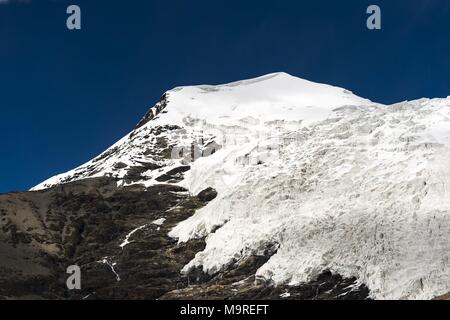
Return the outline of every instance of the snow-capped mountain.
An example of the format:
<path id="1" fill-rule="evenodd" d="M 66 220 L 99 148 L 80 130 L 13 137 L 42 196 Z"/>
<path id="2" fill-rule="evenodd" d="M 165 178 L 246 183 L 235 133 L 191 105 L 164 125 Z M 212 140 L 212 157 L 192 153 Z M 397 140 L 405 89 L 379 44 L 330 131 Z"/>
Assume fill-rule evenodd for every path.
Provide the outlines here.
<path id="1" fill-rule="evenodd" d="M 217 189 L 217 198 L 171 230 L 170 236 L 182 242 L 206 236 L 206 247 L 182 271 L 187 272 L 199 267 L 209 274 L 215 274 L 235 262 L 269 249 L 276 253 L 256 272 L 258 280 L 293 285 L 312 280 L 326 270 L 348 277 L 354 277 L 369 287 L 371 296 L 378 299 L 428 299 L 450 292 L 450 201 L 447 191 L 450 181 L 450 99 L 425 99 L 386 106 L 359 97 L 347 90 L 303 80 L 281 72 L 257 78 L 224 85 L 181 87 L 168 91 L 154 107 L 150 109 L 134 130 L 98 157 L 71 171 L 49 179 L 32 189 L 39 190 L 60 184 L 92 177 L 108 176 L 116 179 L 119 187 L 136 184 L 149 187 L 161 184 L 180 185 L 195 194 L 209 187 Z"/>
<path id="2" fill-rule="evenodd" d="M 354 105 L 371 105 L 370 101 L 358 97 L 346 90 L 303 80 L 284 73 L 275 73 L 258 78 L 219 86 L 197 86 L 176 88 L 165 93 L 157 104 L 149 110 L 133 131 L 96 158 L 69 172 L 50 178 L 31 190 L 39 190 L 58 184 L 90 177 L 96 177 L 108 175 L 121 179 L 122 184 L 136 183 L 155 184 L 157 178 L 175 168 L 197 158 L 202 157 L 203 153 L 214 142 L 224 144 L 251 147 L 260 143 L 267 143 L 264 138 L 269 137 L 273 139 L 288 135 L 310 123 L 325 119 L 338 107 Z M 191 155 L 191 146 L 195 147 L 195 154 Z M 184 150 L 184 160 L 178 155 L 183 155 Z"/>

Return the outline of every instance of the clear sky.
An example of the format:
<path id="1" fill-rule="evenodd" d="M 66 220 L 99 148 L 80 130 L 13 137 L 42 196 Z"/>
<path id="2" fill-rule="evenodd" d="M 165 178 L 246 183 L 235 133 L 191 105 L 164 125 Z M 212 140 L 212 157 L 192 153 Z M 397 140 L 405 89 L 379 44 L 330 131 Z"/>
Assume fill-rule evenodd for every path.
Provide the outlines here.
<path id="1" fill-rule="evenodd" d="M 445 97 L 450 95 L 450 2 L 446 0 L 371 0 L 316 0 L 312 1 L 294 0 L 192 0 L 178 1 L 126 0 L 119 1 L 107 0 L 0 0 L 0 192 L 24 190 L 55 174 L 74 168 L 97 155 L 130 131 L 143 115 L 159 98 L 163 92 L 176 86 L 194 84 L 218 84 L 280 71 L 311 80 L 344 87 L 363 97 L 379 102 L 390 103 L 423 97 Z M 69 31 L 66 27 L 66 7 L 71 4 L 80 5 L 82 12 L 82 31 Z M 366 27 L 366 10 L 369 4 L 378 4 L 382 11 L 382 31 L 369 31 Z"/>

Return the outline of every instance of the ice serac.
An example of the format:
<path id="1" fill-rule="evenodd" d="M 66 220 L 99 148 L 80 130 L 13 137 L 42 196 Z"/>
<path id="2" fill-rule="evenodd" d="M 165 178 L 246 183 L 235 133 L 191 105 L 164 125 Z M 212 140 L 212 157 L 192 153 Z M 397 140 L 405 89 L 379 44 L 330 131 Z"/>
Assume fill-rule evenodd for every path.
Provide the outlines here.
<path id="1" fill-rule="evenodd" d="M 450 292 L 450 200 L 448 192 L 450 181 L 450 99 L 425 99 L 386 106 L 359 97 L 344 89 L 307 81 L 282 73 L 278 73 L 225 85 L 181 87 L 168 91 L 132 132 L 100 156 L 75 170 L 50 179 L 35 188 L 39 189 L 87 177 L 108 175 L 116 178 L 119 185 L 168 183 L 181 185 L 195 194 L 212 186 L 217 192 L 217 197 L 193 216 L 177 225 L 169 234 L 181 242 L 206 237 L 207 247 L 184 268 L 184 273 L 200 267 L 212 275 L 237 261 L 276 247 L 276 253 L 258 271 L 257 275 L 261 280 L 293 285 L 309 281 L 328 270 L 346 277 L 355 277 L 368 286 L 374 299 L 426 299 Z"/>

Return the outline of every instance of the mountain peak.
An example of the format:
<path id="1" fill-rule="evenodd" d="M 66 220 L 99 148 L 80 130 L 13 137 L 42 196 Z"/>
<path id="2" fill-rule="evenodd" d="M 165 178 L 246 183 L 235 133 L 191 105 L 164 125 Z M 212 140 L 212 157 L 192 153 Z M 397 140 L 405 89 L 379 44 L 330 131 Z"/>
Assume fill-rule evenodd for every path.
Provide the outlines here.
<path id="1" fill-rule="evenodd" d="M 160 99 L 144 116 L 133 131 L 99 156 L 85 164 L 69 172 L 50 178 L 32 189 L 37 190 L 59 184 L 89 177 L 101 176 L 106 174 L 121 178 L 126 177 L 129 168 L 133 166 L 141 166 L 141 162 L 147 163 L 149 159 L 146 145 L 153 142 L 147 139 L 154 139 L 148 133 L 160 128 L 185 128 L 191 131 L 190 139 L 197 139 L 200 132 L 212 130 L 216 136 L 232 128 L 242 132 L 250 132 L 254 135 L 266 134 L 275 129 L 274 124 L 282 122 L 288 129 L 305 127 L 315 122 L 322 121 L 333 115 L 335 109 L 347 106 L 367 106 L 374 105 L 371 101 L 357 96 L 345 89 L 302 79 L 283 72 L 277 72 L 250 79 L 217 85 L 199 85 L 178 87 L 166 92 Z M 179 141 L 175 143 L 185 143 L 185 141 Z M 130 145 L 130 140 L 135 142 Z"/>
<path id="2" fill-rule="evenodd" d="M 208 85 L 181 87 L 168 91 L 133 131 L 96 158 L 73 170 L 50 179 L 37 186 L 35 190 L 92 177 L 110 177 L 117 183 L 118 188 L 135 185 L 151 188 L 158 185 L 180 186 L 194 195 L 212 187 L 218 197 L 171 230 L 170 236 L 182 242 L 200 238 L 206 238 L 206 247 L 182 271 L 187 273 L 200 267 L 210 275 L 236 262 L 276 247 L 276 253 L 257 271 L 256 276 L 278 284 L 301 284 L 315 278 L 326 270 L 357 278 L 370 289 L 372 297 L 383 299 L 416 298 L 427 299 L 448 292 L 450 287 L 448 231 L 450 227 L 448 216 L 450 175 L 448 161 L 450 154 L 450 109 L 448 100 L 427 99 L 386 106 L 370 102 L 344 89 L 297 78 L 284 73 L 275 73 L 252 79 L 214 86 Z M 166 210 L 164 219 L 172 213 Z"/>

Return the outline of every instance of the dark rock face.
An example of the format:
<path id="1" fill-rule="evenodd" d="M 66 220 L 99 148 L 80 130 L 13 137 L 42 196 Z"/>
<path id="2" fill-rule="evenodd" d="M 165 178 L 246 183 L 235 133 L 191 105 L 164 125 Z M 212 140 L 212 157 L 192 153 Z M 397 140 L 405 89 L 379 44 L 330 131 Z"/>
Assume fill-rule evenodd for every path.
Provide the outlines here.
<path id="1" fill-rule="evenodd" d="M 209 202 L 213 200 L 217 197 L 217 191 L 212 188 L 207 188 L 199 193 L 197 196 L 198 199 L 203 202 Z"/>
<path id="2" fill-rule="evenodd" d="M 344 278 L 337 274 L 333 274 L 329 271 L 325 271 L 315 280 L 303 285 L 292 287 L 281 287 L 273 292 L 280 297 L 286 297 L 283 299 L 292 300 L 367 300 L 370 293 L 368 288 L 363 284 L 358 283 L 357 278 Z M 273 295 L 272 298 L 276 298 Z"/>
<path id="3" fill-rule="evenodd" d="M 190 170 L 191 166 L 182 166 L 171 170 L 165 174 L 161 175 L 160 177 L 156 178 L 156 181 L 160 182 L 175 183 L 182 181 L 184 177 L 184 173 Z"/>
<path id="4" fill-rule="evenodd" d="M 166 108 L 168 103 L 168 96 L 169 95 L 165 94 L 160 98 L 160 100 L 153 108 L 148 111 L 137 125 L 136 128 L 137 129 L 143 126 L 147 123 L 152 120 Z"/>
<path id="5" fill-rule="evenodd" d="M 79 299 L 88 295 L 92 298 L 105 299 L 155 299 L 170 290 L 177 288 L 181 270 L 204 246 L 204 242 L 200 240 L 180 245 L 166 235 L 181 220 L 186 219 L 204 204 L 180 187 L 168 185 L 160 185 L 146 189 L 140 186 L 116 189 L 116 181 L 108 178 L 82 180 L 45 191 L 0 195 L 1 220 L 0 245 L 0 296 L 11 298 Z M 68 291 L 65 285 L 66 269 L 68 265 L 79 265 L 82 271 L 82 288 L 80 292 Z M 128 245 L 121 247 L 128 233 L 139 227 L 143 227 L 130 236 Z M 155 219 L 166 218 L 162 225 L 151 224 Z M 114 263 L 114 273 L 111 267 Z"/>
<path id="6" fill-rule="evenodd" d="M 310 283 L 295 287 L 276 287 L 256 280 L 255 273 L 276 251 L 275 246 L 267 249 L 264 256 L 253 256 L 241 261 L 237 261 L 216 275 L 205 275 L 202 270 L 194 270 L 187 274 L 181 274 L 182 268 L 199 252 L 206 246 L 203 238 L 180 244 L 168 236 L 169 231 L 177 224 L 193 215 L 200 208 L 216 197 L 217 192 L 209 187 L 194 197 L 181 187 L 167 184 L 153 186 L 148 188 L 138 185 L 119 188 L 115 179 L 105 177 L 82 180 L 54 187 L 45 191 L 18 193 L 0 195 L 0 299 L 279 299 L 283 297 L 290 299 L 367 299 L 369 291 L 365 286 L 356 284 L 356 279 L 346 279 L 326 272 Z M 81 290 L 69 291 L 66 286 L 66 267 L 77 264 L 81 269 Z M 171 180 L 187 168 L 179 168 L 168 174 Z"/>
<path id="7" fill-rule="evenodd" d="M 255 277 L 255 273 L 262 265 L 268 261 L 269 256 L 252 256 L 238 263 L 237 263 L 228 270 L 221 273 L 213 277 L 209 277 L 202 274 L 201 270 L 196 270 L 189 276 L 190 280 L 190 285 L 185 288 L 168 292 L 159 299 L 166 300 L 218 300 L 329 300 L 369 300 L 369 289 L 363 284 L 359 284 L 355 278 L 345 279 L 338 275 L 334 275 L 328 271 L 323 272 L 316 280 L 297 286 L 275 286 L 269 283 L 260 282 Z"/>

